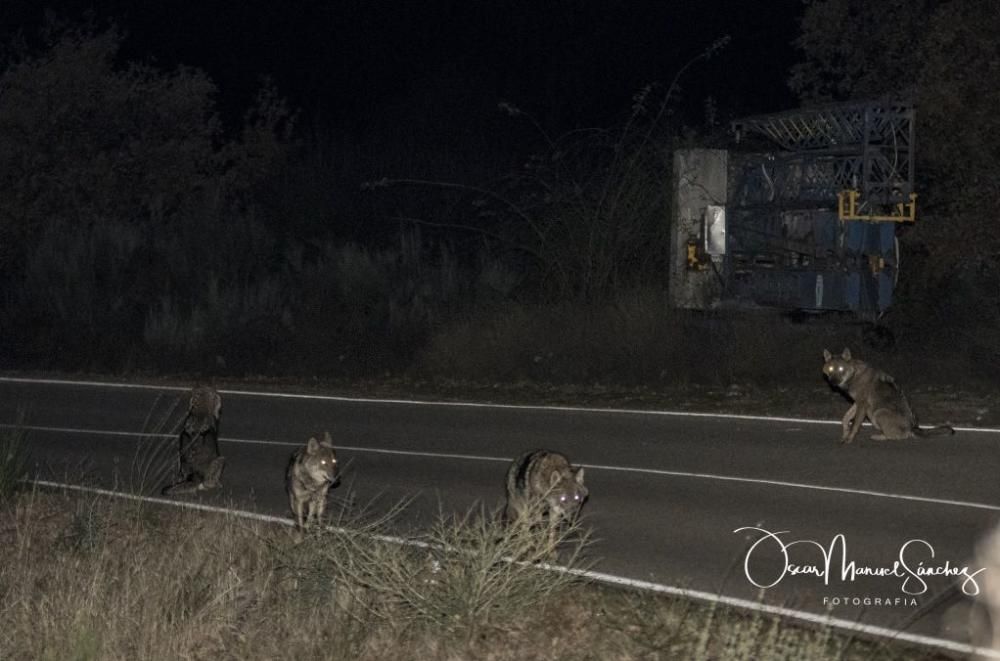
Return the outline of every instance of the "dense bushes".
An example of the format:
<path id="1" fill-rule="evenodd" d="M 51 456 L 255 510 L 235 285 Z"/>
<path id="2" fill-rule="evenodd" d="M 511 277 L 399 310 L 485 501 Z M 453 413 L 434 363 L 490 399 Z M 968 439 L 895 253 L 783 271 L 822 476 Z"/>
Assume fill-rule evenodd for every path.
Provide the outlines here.
<path id="1" fill-rule="evenodd" d="M 0 258 L 6 338 L 16 357 L 37 360 L 51 355 L 67 366 L 120 366 L 143 351 L 137 342 L 145 332 L 155 343 L 171 333 L 164 326 L 185 324 L 196 332 L 183 341 L 195 344 L 218 320 L 197 321 L 205 308 L 217 309 L 220 298 L 243 314 L 272 313 L 271 307 L 231 292 L 264 288 L 274 269 L 269 259 L 279 247 L 254 211 L 253 188 L 279 164 L 287 148 L 288 112 L 270 89 L 263 90 L 237 138 L 226 136 L 215 112 L 215 87 L 203 72 L 185 67 L 167 73 L 145 65 L 115 63 L 122 34 L 113 27 L 102 32 L 73 28 L 50 31 L 41 50 L 18 49 L 0 77 L 0 229 L 4 250 Z"/>

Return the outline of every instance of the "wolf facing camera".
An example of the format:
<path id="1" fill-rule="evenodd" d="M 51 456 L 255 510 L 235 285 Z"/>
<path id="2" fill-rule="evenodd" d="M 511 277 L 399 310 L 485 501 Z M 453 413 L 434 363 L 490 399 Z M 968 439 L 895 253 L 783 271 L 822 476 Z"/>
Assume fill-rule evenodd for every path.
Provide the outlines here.
<path id="1" fill-rule="evenodd" d="M 300 534 L 313 524 L 320 522 L 325 511 L 327 494 L 330 488 L 339 482 L 339 468 L 335 451 L 329 432 L 325 432 L 322 440 L 311 437 L 303 448 L 299 449 L 292 457 L 288 466 L 286 476 L 286 486 L 290 504 Z"/>
<path id="2" fill-rule="evenodd" d="M 512 462 L 506 476 L 507 499 L 505 513 L 505 518 L 508 525 L 519 523 L 530 525 L 546 523 L 549 531 L 549 546 L 554 548 L 557 529 L 562 525 L 574 523 L 590 493 L 584 482 L 584 467 L 572 467 L 566 456 L 557 452 L 541 449 L 524 453 Z"/>
<path id="3" fill-rule="evenodd" d="M 929 428 L 921 428 L 904 393 L 893 377 L 885 372 L 874 368 L 862 361 L 852 357 L 850 350 L 845 348 L 840 356 L 834 356 L 827 349 L 823 351 L 824 361 L 823 372 L 828 381 L 835 387 L 848 395 L 853 402 L 843 418 L 841 443 L 852 443 L 866 418 L 870 421 L 878 433 L 871 435 L 872 440 L 901 440 L 917 436 L 922 437 L 954 433 L 954 429 L 947 424 Z"/>

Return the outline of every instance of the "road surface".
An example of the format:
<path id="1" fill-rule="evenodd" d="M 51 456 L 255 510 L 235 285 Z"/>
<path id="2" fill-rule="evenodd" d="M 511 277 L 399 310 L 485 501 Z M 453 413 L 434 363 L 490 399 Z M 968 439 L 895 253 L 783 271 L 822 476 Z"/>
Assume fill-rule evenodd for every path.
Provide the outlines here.
<path id="1" fill-rule="evenodd" d="M 750 599 L 926 636 L 955 639 L 963 634 L 944 625 L 943 613 L 964 597 L 953 588 L 948 599 L 934 599 L 955 585 L 974 592 L 976 566 L 959 576 L 922 575 L 926 570 L 954 572 L 970 564 L 974 542 L 1000 519 L 1000 432 L 963 429 L 952 437 L 880 443 L 867 440 L 867 427 L 853 446 L 838 445 L 839 424 L 823 421 L 652 412 L 414 402 L 223 390 L 222 449 L 227 458 L 223 492 L 196 497 L 207 503 L 231 503 L 269 514 L 288 515 L 283 480 L 289 454 L 314 432 L 331 430 L 344 469 L 344 482 L 332 495 L 354 491 L 356 502 L 387 506 L 400 499 L 413 497 L 399 525 L 416 529 L 443 511 L 462 511 L 481 503 L 490 508 L 502 506 L 504 477 L 508 462 L 524 450 L 541 447 L 559 450 L 584 467 L 591 497 L 583 512 L 596 540 L 590 552 L 600 572 L 723 596 Z M 0 423 L 28 425 L 31 456 L 40 478 L 155 493 L 162 484 L 151 469 L 158 447 L 168 451 L 184 405 L 184 390 L 163 387 L 7 379 L 0 379 Z M 831 558 L 827 578 L 815 574 L 826 568 L 825 553 Z"/>

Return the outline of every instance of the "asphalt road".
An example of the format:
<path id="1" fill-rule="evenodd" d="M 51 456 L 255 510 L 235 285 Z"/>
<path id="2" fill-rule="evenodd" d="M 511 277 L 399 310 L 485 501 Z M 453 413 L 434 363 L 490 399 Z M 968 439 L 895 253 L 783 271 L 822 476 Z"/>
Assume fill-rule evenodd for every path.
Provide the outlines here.
<path id="1" fill-rule="evenodd" d="M 764 602 L 934 637 L 960 639 L 963 633 L 946 625 L 945 611 L 963 598 L 958 592 L 934 605 L 935 598 L 966 577 L 915 576 L 898 567 L 899 576 L 864 576 L 866 569 L 891 568 L 901 557 L 912 571 L 968 566 L 975 541 L 1000 520 L 1000 432 L 961 430 L 952 437 L 881 443 L 867 440 L 867 427 L 853 446 L 838 445 L 839 426 L 825 422 L 635 412 L 444 404 L 278 395 L 223 390 L 222 447 L 227 460 L 223 492 L 198 497 L 210 503 L 234 503 L 262 512 L 288 516 L 283 477 L 289 454 L 313 432 L 331 430 L 345 471 L 343 483 L 332 495 L 354 492 L 356 503 L 374 503 L 375 509 L 413 497 L 399 524 L 418 528 L 441 511 L 462 511 L 475 505 L 502 506 L 506 464 L 521 451 L 538 447 L 560 450 L 585 468 L 591 497 L 583 512 L 596 540 L 590 552 L 599 571 L 662 584 Z M 0 424 L 27 424 L 32 459 L 42 478 L 155 493 L 161 485 L 148 468 L 157 447 L 174 448 L 170 439 L 185 406 L 183 391 L 0 379 Z M 823 554 L 832 548 L 830 577 L 792 573 L 796 567 L 824 566 Z M 765 532 L 779 533 L 782 541 L 809 540 L 784 549 L 771 538 L 752 546 Z M 840 571 L 852 561 L 858 572 L 852 580 Z M 751 581 L 771 586 L 762 593 Z"/>

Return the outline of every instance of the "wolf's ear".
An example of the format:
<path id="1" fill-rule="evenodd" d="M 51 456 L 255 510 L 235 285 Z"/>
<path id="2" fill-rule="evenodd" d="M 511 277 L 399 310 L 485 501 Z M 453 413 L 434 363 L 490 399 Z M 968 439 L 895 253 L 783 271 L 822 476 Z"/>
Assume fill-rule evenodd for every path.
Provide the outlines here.
<path id="1" fill-rule="evenodd" d="M 577 484 L 582 485 L 584 484 L 584 467 L 577 467 L 574 472 L 574 477 Z"/>
<path id="2" fill-rule="evenodd" d="M 315 437 L 310 437 L 306 445 L 306 450 L 308 454 L 314 454 L 318 451 L 319 447 L 319 443 Z"/>
<path id="3" fill-rule="evenodd" d="M 851 353 L 849 349 L 850 348 L 845 347 L 842 353 L 842 358 L 845 360 L 851 360 Z"/>
<path id="4" fill-rule="evenodd" d="M 319 444 L 323 446 L 329 448 L 333 448 L 332 438 L 330 433 L 327 430 L 324 434 L 323 440 Z"/>
<path id="5" fill-rule="evenodd" d="M 828 362 L 832 359 L 832 355 L 830 351 L 824 348 L 823 352 L 823 356 L 825 361 Z"/>

